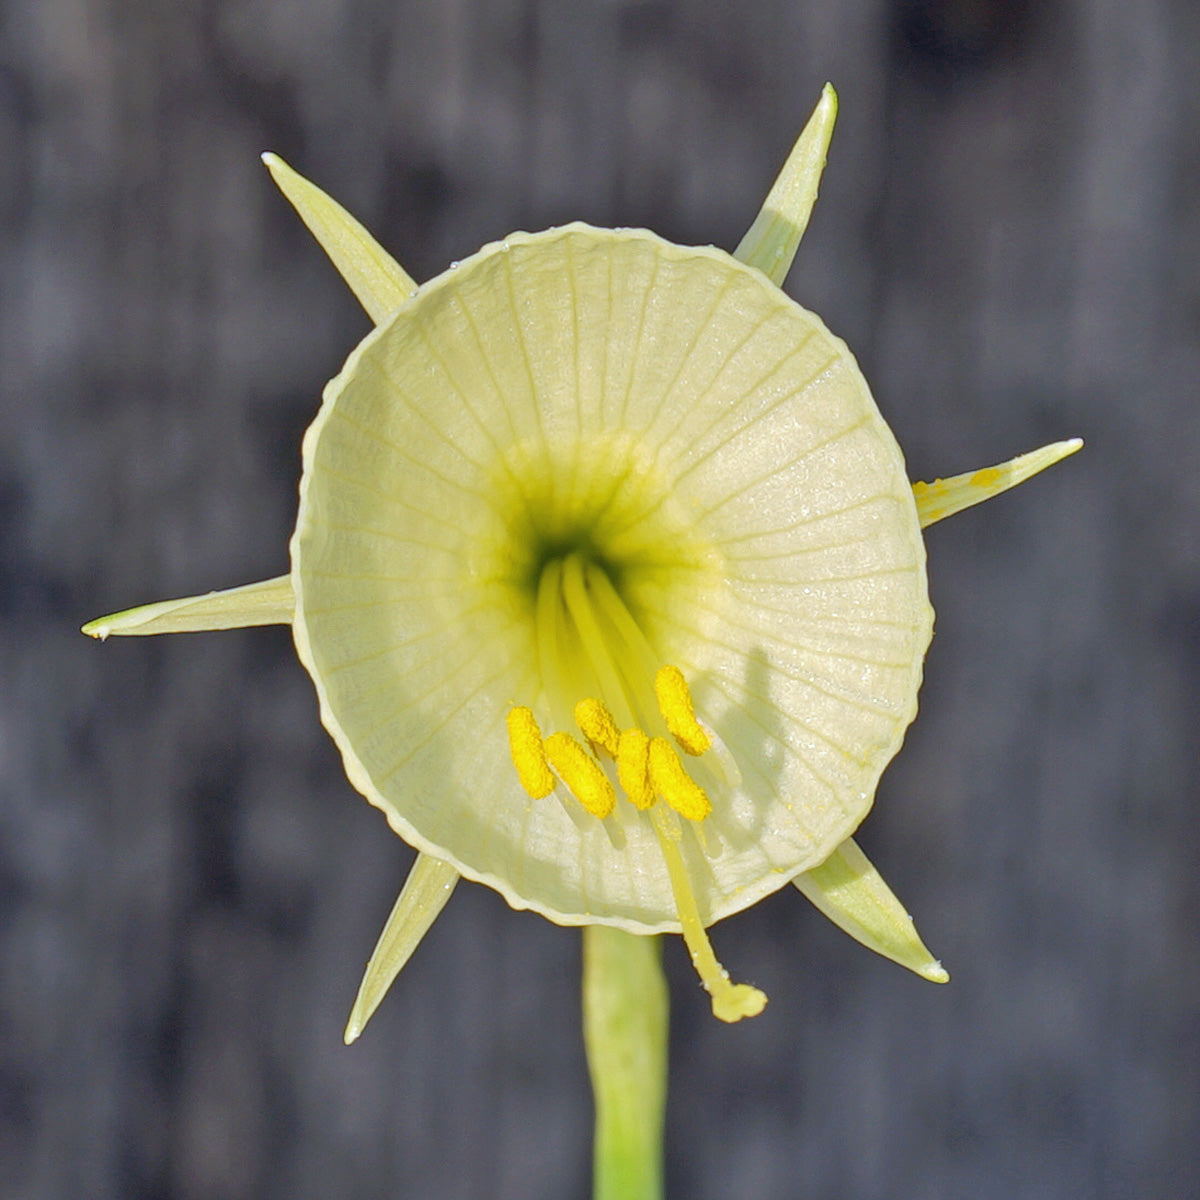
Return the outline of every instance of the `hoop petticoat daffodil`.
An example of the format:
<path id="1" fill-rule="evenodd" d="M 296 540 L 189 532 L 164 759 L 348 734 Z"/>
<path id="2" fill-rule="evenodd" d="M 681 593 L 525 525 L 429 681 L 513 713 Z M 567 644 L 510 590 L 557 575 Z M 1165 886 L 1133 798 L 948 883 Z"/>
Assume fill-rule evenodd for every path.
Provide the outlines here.
<path id="1" fill-rule="evenodd" d="M 670 244 L 643 230 L 600 230 L 580 224 L 506 238 L 419 287 L 341 207 L 270 154 L 266 165 L 377 324 L 326 389 L 320 413 L 304 439 L 301 497 L 288 577 L 103 617 L 84 627 L 94 637 L 288 623 L 351 781 L 420 854 L 371 960 L 346 1036 L 353 1039 L 463 874 L 562 924 L 609 925 L 635 933 L 682 932 L 718 1016 L 733 1021 L 762 1009 L 763 993 L 727 980 L 705 928 L 791 882 L 859 941 L 934 981 L 946 980 L 901 906 L 850 837 L 871 806 L 878 780 L 912 720 L 931 628 L 921 527 L 1009 488 L 1078 448 L 1078 440 L 1058 443 L 1003 465 L 929 484 L 908 484 L 902 456 L 846 346 L 780 290 L 813 206 L 837 107 L 829 87 L 736 253 Z"/>

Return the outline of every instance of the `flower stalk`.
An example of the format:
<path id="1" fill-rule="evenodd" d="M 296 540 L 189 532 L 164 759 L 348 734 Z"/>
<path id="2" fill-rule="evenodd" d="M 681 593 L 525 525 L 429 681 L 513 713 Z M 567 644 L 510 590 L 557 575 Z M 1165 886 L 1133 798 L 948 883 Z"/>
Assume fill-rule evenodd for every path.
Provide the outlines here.
<path id="1" fill-rule="evenodd" d="M 585 1045 L 595 1103 L 594 1200 L 661 1200 L 663 1118 L 666 1098 L 668 999 L 661 963 L 660 938 L 632 935 L 611 927 L 594 925 L 583 929 L 583 1009 Z"/>

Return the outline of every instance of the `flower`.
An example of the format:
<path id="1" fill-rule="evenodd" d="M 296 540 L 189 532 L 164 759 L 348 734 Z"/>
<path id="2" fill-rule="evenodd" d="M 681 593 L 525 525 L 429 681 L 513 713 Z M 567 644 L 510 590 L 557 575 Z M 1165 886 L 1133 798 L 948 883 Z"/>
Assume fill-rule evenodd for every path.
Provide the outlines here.
<path id="1" fill-rule="evenodd" d="M 84 628 L 96 637 L 288 622 L 351 781 L 420 854 L 372 959 L 346 1035 L 352 1041 L 463 874 L 562 924 L 606 924 L 635 933 L 682 932 L 719 1018 L 733 1021 L 762 1010 L 762 992 L 728 980 L 705 929 L 790 882 L 862 942 L 935 981 L 949 978 L 919 940 L 910 918 L 851 839 L 912 719 L 932 626 L 921 527 L 1010 487 L 1079 447 L 1062 441 L 1007 464 L 929 484 L 909 485 L 901 455 L 847 347 L 780 289 L 812 210 L 837 108 L 829 87 L 737 252 L 673 245 L 643 230 L 602 230 L 579 224 L 507 237 L 419 288 L 349 215 L 273 155 L 267 167 L 377 323 L 332 382 L 304 442 L 301 496 L 289 577 L 102 617 Z"/>

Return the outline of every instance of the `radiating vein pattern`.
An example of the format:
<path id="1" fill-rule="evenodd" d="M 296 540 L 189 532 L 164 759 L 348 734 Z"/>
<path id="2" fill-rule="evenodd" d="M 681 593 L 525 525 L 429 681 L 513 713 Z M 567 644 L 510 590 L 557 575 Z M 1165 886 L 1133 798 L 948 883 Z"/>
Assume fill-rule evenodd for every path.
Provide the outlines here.
<path id="1" fill-rule="evenodd" d="M 846 346 L 757 273 L 717 250 L 674 247 L 643 231 L 600 231 L 577 225 L 499 242 L 430 283 L 357 349 L 332 385 L 306 443 L 300 519 L 293 544 L 297 647 L 317 682 L 323 718 L 340 746 L 351 778 L 408 840 L 525 905 L 565 923 L 599 919 L 641 930 L 679 928 L 652 823 L 621 799 L 619 838 L 600 820 L 553 798 L 533 801 L 519 786 L 508 758 L 505 712 L 520 703 L 552 721 L 576 703 L 566 681 L 592 678 L 589 664 L 565 672 L 542 669 L 547 646 L 569 654 L 562 629 L 539 637 L 538 580 L 558 560 L 574 555 L 602 570 L 636 624 L 639 648 L 660 663 L 678 663 L 690 682 L 700 718 L 720 739 L 732 771 L 705 770 L 714 794 L 708 845 L 687 831 L 680 845 L 708 920 L 742 908 L 823 859 L 866 815 L 880 774 L 912 718 L 931 622 L 915 506 L 899 453 Z"/>

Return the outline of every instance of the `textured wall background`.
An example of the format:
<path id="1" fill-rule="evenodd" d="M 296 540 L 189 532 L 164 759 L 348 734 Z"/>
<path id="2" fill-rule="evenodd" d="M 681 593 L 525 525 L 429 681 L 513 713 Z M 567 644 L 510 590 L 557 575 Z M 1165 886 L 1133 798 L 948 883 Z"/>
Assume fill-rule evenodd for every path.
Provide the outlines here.
<path id="1" fill-rule="evenodd" d="M 0 1193 L 16 1200 L 305 1200 L 318 1197 L 586 1197 L 591 1116 L 577 1018 L 578 937 L 464 884 L 360 1043 L 346 1050 L 339 1037 L 366 956 L 406 871 L 410 853 L 346 784 L 285 629 L 90 644 L 76 626 L 114 607 L 283 573 L 302 435 L 320 392 L 368 324 L 257 162 L 274 148 L 352 208 L 420 279 L 508 231 L 579 218 L 734 246 L 827 78 L 843 105 L 823 195 L 788 290 L 851 342 L 918 479 L 968 469 L 1077 432 L 1085 453 L 1014 493 L 930 530 L 931 580 L 939 621 L 919 718 L 861 837 L 955 977 L 939 990 L 860 950 L 788 890 L 719 929 L 723 959 L 773 998 L 763 1018 L 731 1029 L 712 1021 L 678 942 L 667 945 L 674 1006 L 668 1177 L 674 1198 L 1162 1200 L 1200 1194 L 1197 832 L 1200 453 L 1200 95 L 1193 84 L 1200 11 L 1190 0 L 437 0 L 5 0 L 0 28 Z"/>

